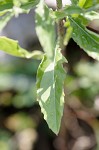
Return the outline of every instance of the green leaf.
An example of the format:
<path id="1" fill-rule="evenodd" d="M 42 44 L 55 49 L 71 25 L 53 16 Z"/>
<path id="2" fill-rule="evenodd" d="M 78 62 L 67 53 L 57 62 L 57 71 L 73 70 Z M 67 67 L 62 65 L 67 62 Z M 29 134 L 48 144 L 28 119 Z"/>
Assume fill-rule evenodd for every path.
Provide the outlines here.
<path id="1" fill-rule="evenodd" d="M 86 0 L 86 1 L 83 6 L 83 8 L 89 8 L 95 5 L 99 4 L 99 0 Z"/>
<path id="2" fill-rule="evenodd" d="M 5 37 L 0 37 L 0 50 L 1 50 L 9 54 L 14 56 L 26 58 L 30 58 L 41 59 L 43 55 L 43 53 L 39 51 L 35 51 L 31 52 L 31 53 L 22 48 L 18 45 L 18 41 L 13 40 Z"/>
<path id="3" fill-rule="evenodd" d="M 21 12 L 23 11 L 24 12 L 27 10 L 29 10 L 35 7 L 39 2 L 39 0 L 5 0 L 2 2 L 0 2 L 0 15 L 1 15 L 14 9 L 14 7 L 20 8 Z"/>
<path id="4" fill-rule="evenodd" d="M 0 4 L 0 17 L 1 15 L 0 22 L 0 30 L 2 30 L 6 25 L 9 20 L 15 15 L 17 17 L 19 14 L 24 13 L 28 13 L 30 10 L 31 9 L 36 6 L 39 2 L 39 0 L 3 0 L 5 1 L 1 1 Z"/>
<path id="5" fill-rule="evenodd" d="M 65 72 L 62 66 L 62 63 L 66 61 L 64 57 L 62 55 L 60 51 L 56 47 L 55 52 L 55 53 L 53 61 L 49 59 L 45 56 L 40 65 L 38 69 L 37 76 L 37 95 L 39 103 L 41 107 L 41 110 L 44 115 L 44 119 L 46 120 L 48 124 L 50 129 L 55 133 L 57 134 L 58 133 L 60 128 L 61 120 L 63 114 L 64 98 L 63 86 L 65 77 Z"/>
<path id="6" fill-rule="evenodd" d="M 25 10 L 30 9 L 31 9 L 35 7 L 39 2 L 41 0 L 28 0 L 27 2 L 21 5 L 22 10 L 23 9 L 27 9 Z"/>
<path id="7" fill-rule="evenodd" d="M 61 118 L 63 114 L 64 95 L 63 89 L 63 85 L 65 77 L 65 72 L 62 66 L 62 63 L 65 62 L 65 59 L 58 48 L 54 48 L 56 47 L 55 25 L 55 23 L 53 20 L 51 16 L 52 11 L 45 5 L 43 0 L 41 0 L 37 9 L 36 10 L 36 31 L 40 42 L 46 54 L 40 65 L 38 69 L 37 76 L 37 95 L 38 99 L 41 109 L 42 113 L 44 114 L 44 118 L 47 122 L 50 129 L 57 134 L 59 131 L 61 122 Z"/>
<path id="8" fill-rule="evenodd" d="M 86 1 L 83 6 L 84 8 L 88 8 L 92 6 L 93 4 L 93 0 L 86 0 Z"/>
<path id="9" fill-rule="evenodd" d="M 78 6 L 74 5 L 70 5 L 72 6 L 67 6 L 63 8 L 63 10 L 53 12 L 52 17 L 53 15 L 53 18 L 57 19 L 61 19 L 68 16 L 68 15 L 79 14 L 84 13 L 84 10 Z"/>
<path id="10" fill-rule="evenodd" d="M 72 4 L 78 5 L 76 4 L 80 1 L 78 0 L 71 0 Z"/>
<path id="11" fill-rule="evenodd" d="M 6 3 L 8 4 L 3 4 L 1 5 L 0 3 L 0 16 L 4 15 L 5 13 L 11 11 L 12 7 L 13 7 L 13 3 Z"/>
<path id="12" fill-rule="evenodd" d="M 37 34 L 42 47 L 43 47 L 43 49 L 46 53 L 49 58 L 52 58 L 53 56 L 56 44 L 55 28 L 55 23 L 51 17 L 50 9 L 46 6 L 42 0 L 41 0 L 38 7 L 37 6 L 36 13 L 36 32 Z"/>
<path id="13" fill-rule="evenodd" d="M 90 11 L 88 12 L 93 11 L 97 11 L 98 13 L 99 7 L 99 2 L 98 4 L 91 7 L 87 9 L 86 8 L 86 12 Z"/>
<path id="14" fill-rule="evenodd" d="M 0 31 L 4 28 L 10 19 L 14 16 L 13 12 L 9 12 L 4 15 L 0 17 Z"/>
<path id="15" fill-rule="evenodd" d="M 0 2 L 0 11 L 3 10 L 14 8 L 12 7 L 15 6 L 25 9 L 30 9 L 37 5 L 38 4 L 40 0 L 5 0 L 2 2 Z"/>
<path id="16" fill-rule="evenodd" d="M 77 44 L 87 53 L 92 57 L 98 60 L 99 60 L 99 35 L 96 34 L 90 31 L 83 25 L 81 23 L 78 19 L 74 19 L 70 17 L 69 17 L 71 25 L 73 29 L 72 37 Z"/>
<path id="17" fill-rule="evenodd" d="M 87 0 L 79 0 L 78 4 L 82 9 Z"/>
<path id="18" fill-rule="evenodd" d="M 71 37 L 72 33 L 72 27 L 70 26 L 68 26 L 66 32 L 65 36 L 64 37 L 64 45 L 67 45 Z"/>
<path id="19" fill-rule="evenodd" d="M 84 17 L 91 21 L 97 19 L 99 19 L 99 13 L 94 11 L 91 11 L 86 13 L 83 15 Z"/>

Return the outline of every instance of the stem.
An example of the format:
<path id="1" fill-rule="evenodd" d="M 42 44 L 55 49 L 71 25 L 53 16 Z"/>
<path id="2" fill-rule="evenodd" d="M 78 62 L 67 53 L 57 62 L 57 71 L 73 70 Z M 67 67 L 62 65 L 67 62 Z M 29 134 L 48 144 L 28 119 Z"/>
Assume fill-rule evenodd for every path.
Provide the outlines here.
<path id="1" fill-rule="evenodd" d="M 59 46 L 61 49 L 62 51 L 64 47 L 63 42 L 65 30 L 64 28 L 63 19 L 62 19 L 60 20 L 59 20 L 57 25 L 58 33 L 58 42 Z M 57 6 L 57 10 L 61 10 L 62 8 L 62 0 L 56 0 Z"/>

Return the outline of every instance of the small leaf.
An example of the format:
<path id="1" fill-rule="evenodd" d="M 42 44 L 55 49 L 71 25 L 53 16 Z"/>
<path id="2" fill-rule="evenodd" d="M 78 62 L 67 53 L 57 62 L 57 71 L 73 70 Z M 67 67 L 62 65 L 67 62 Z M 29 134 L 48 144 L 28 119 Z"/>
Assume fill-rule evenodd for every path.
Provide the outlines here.
<path id="1" fill-rule="evenodd" d="M 72 6 L 67 6 L 63 8 L 63 10 L 53 12 L 52 17 L 53 15 L 53 18 L 57 19 L 61 19 L 68 16 L 68 15 L 79 14 L 84 13 L 84 10 L 78 6 L 74 5 L 70 5 Z"/>
<path id="2" fill-rule="evenodd" d="M 54 53 L 54 51 L 56 44 L 55 29 L 55 23 L 51 17 L 50 11 L 48 7 L 46 6 L 42 0 L 41 0 L 38 7 L 37 6 L 36 13 L 36 32 L 38 36 L 40 42 L 42 46 L 48 57 L 52 58 Z"/>
<path id="3" fill-rule="evenodd" d="M 61 120 L 63 114 L 64 98 L 63 86 L 65 77 L 65 72 L 62 66 L 62 63 L 65 62 L 65 59 L 57 48 L 55 49 L 55 53 L 53 61 L 49 59 L 45 56 L 40 65 L 38 69 L 37 78 L 37 95 L 39 103 L 41 107 L 41 110 L 44 115 L 44 119 L 46 120 L 48 124 L 50 129 L 57 134 L 58 133 L 60 128 Z"/>
<path id="4" fill-rule="evenodd" d="M 43 53 L 39 51 L 35 51 L 31 52 L 31 53 L 22 48 L 18 45 L 18 41 L 13 40 L 5 37 L 0 37 L 0 50 L 1 50 L 9 54 L 17 57 L 30 58 L 41 59 L 43 57 Z"/>
<path id="5" fill-rule="evenodd" d="M 86 28 L 81 23 L 78 19 L 74 19 L 70 17 L 69 17 L 71 25 L 73 29 L 72 37 L 77 44 L 87 53 L 92 57 L 97 59 L 98 60 L 99 60 L 99 56 L 98 58 L 99 52 L 99 35 L 96 34 L 90 31 Z"/>
<path id="6" fill-rule="evenodd" d="M 64 45 L 67 45 L 71 37 L 72 33 L 72 27 L 70 26 L 68 26 L 66 32 L 64 39 Z"/>
<path id="7" fill-rule="evenodd" d="M 72 4 L 78 5 L 76 4 L 80 1 L 78 0 L 71 0 Z"/>

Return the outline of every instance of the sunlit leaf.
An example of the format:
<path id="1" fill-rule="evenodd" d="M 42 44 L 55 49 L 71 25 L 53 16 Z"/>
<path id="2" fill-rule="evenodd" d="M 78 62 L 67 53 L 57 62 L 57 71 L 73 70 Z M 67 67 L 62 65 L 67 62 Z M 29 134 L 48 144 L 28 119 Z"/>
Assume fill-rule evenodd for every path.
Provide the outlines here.
<path id="1" fill-rule="evenodd" d="M 1 50 L 9 54 L 14 56 L 26 58 L 30 58 L 41 59 L 43 55 L 43 53 L 39 51 L 35 51 L 31 52 L 31 53 L 22 48 L 18 45 L 18 41 L 13 40 L 5 37 L 0 37 L 0 50 Z"/>

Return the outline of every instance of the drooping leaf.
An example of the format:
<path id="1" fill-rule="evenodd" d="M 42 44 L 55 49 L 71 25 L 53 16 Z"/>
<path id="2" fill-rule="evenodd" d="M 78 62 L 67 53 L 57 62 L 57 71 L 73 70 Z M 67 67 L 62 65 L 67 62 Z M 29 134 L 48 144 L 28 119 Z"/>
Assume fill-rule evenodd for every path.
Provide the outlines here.
<path id="1" fill-rule="evenodd" d="M 99 35 L 96 34 L 91 31 L 90 31 L 83 25 L 81 23 L 78 19 L 74 19 L 70 17 L 69 17 L 71 25 L 73 29 L 72 37 L 77 44 L 86 52 L 92 57 L 97 59 L 98 61 L 99 59 Z"/>
<path id="2" fill-rule="evenodd" d="M 37 6 L 36 13 L 36 32 L 38 36 L 40 42 L 43 48 L 43 49 L 46 53 L 48 57 L 52 58 L 54 53 L 54 51 L 56 44 L 55 29 L 55 23 L 51 17 L 50 10 L 46 5 L 45 5 L 43 0 L 41 0 L 38 7 Z"/>
<path id="3" fill-rule="evenodd" d="M 65 58 L 64 58 L 59 50 L 55 49 L 55 53 L 53 61 L 49 59 L 45 56 L 38 69 L 37 78 L 37 95 L 38 99 L 41 109 L 42 113 L 44 114 L 44 118 L 47 122 L 49 127 L 53 132 L 57 134 L 58 133 L 60 128 L 61 120 L 63 114 L 64 98 L 63 86 L 65 77 L 65 72 L 62 66 L 62 63 L 65 62 Z"/>
<path id="4" fill-rule="evenodd" d="M 18 45 L 18 41 L 13 40 L 5 37 L 0 37 L 0 50 L 1 50 L 9 54 L 14 56 L 26 58 L 30 58 L 41 59 L 43 55 L 43 53 L 39 51 L 35 51 L 31 52 L 31 53 L 22 48 Z"/>

